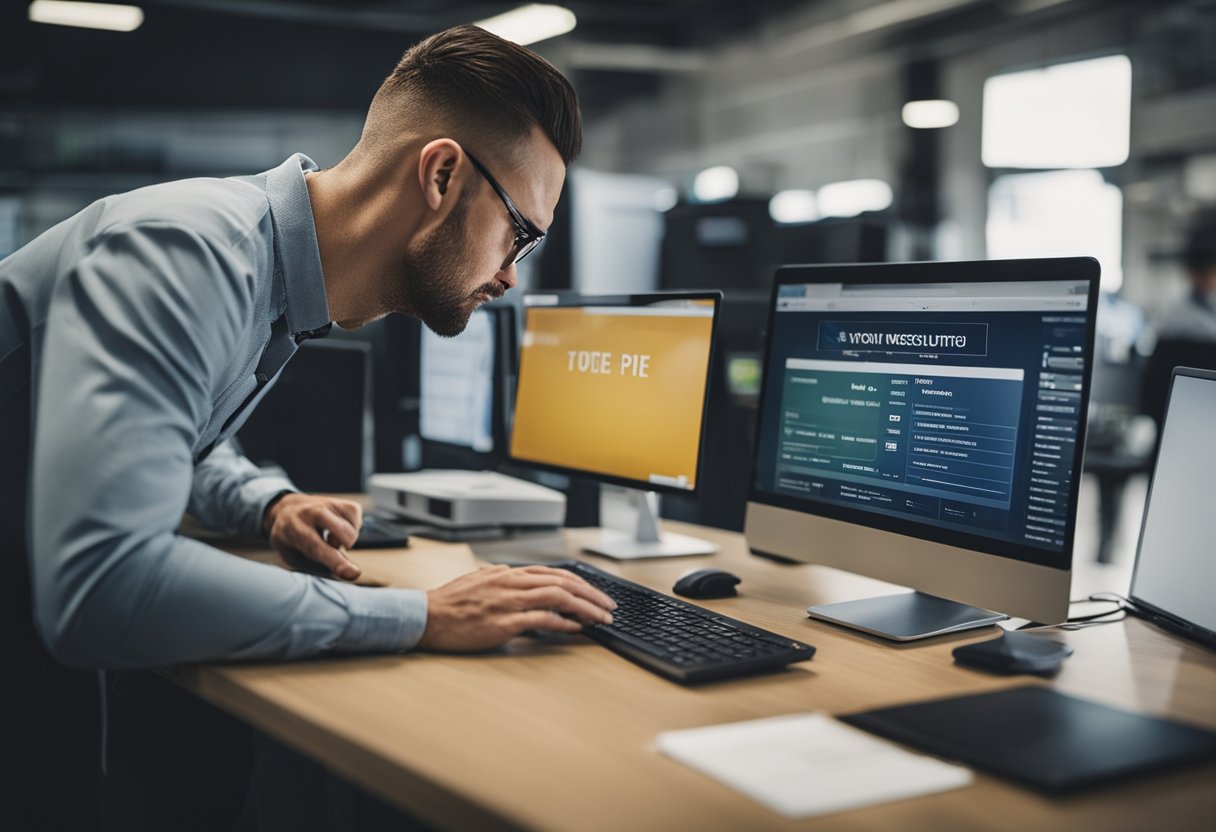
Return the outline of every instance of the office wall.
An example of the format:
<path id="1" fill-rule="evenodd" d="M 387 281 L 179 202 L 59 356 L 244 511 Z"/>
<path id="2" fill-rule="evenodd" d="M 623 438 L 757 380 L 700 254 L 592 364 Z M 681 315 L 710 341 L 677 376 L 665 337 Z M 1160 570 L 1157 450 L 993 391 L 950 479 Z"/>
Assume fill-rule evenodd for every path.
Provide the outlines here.
<path id="1" fill-rule="evenodd" d="M 687 188 L 697 170 L 716 164 L 731 164 L 739 170 L 743 194 L 768 194 L 779 188 L 814 187 L 837 180 L 874 177 L 893 182 L 906 144 L 897 111 L 903 100 L 902 55 L 867 43 L 819 44 L 812 36 L 830 15 L 824 9 L 838 4 L 816 4 L 762 28 L 761 35 L 700 52 L 701 70 L 668 77 L 656 98 L 630 102 L 604 117 L 588 120 L 586 164 L 604 169 L 643 172 L 664 176 Z"/>
<path id="2" fill-rule="evenodd" d="M 587 122 L 587 162 L 605 170 L 638 171 L 664 176 L 686 190 L 697 170 L 725 163 L 739 170 L 741 194 L 766 195 L 785 188 L 814 188 L 835 180 L 875 177 L 896 188 L 896 206 L 902 201 L 901 177 L 913 163 L 912 131 L 900 121 L 909 64 L 928 61 L 937 65 L 941 95 L 960 104 L 960 123 L 938 133 L 937 207 L 943 221 L 933 232 L 930 254 L 942 258 L 984 257 L 989 186 L 994 176 L 979 160 L 983 81 L 994 73 L 1119 52 L 1130 55 L 1133 63 L 1131 158 L 1104 175 L 1123 190 L 1123 295 L 1150 312 L 1183 289 L 1182 272 L 1169 255 L 1178 247 L 1187 216 L 1201 203 L 1216 201 L 1216 76 L 1208 53 L 1216 52 L 1216 6 L 1195 2 L 1033 2 L 996 4 L 963 0 L 884 4 L 863 0 L 813 4 L 763 26 L 760 33 L 696 53 L 698 69 L 669 75 L 653 98 L 634 100 Z M 901 11 L 921 9 L 922 17 L 883 26 L 882 6 L 894 22 Z M 909 251 L 897 235 L 890 256 L 901 257 Z"/>
<path id="3" fill-rule="evenodd" d="M 339 161 L 359 138 L 363 114 L 293 112 L 269 114 L 236 111 L 122 112 L 95 113 L 79 109 L 0 117 L 0 143 L 24 161 L 20 171 L 0 165 L 0 192 L 5 192 L 10 209 L 0 220 L 8 219 L 13 240 L 20 245 L 100 197 L 167 180 L 195 176 L 241 175 L 269 169 L 294 152 L 303 152 L 324 168 Z"/>

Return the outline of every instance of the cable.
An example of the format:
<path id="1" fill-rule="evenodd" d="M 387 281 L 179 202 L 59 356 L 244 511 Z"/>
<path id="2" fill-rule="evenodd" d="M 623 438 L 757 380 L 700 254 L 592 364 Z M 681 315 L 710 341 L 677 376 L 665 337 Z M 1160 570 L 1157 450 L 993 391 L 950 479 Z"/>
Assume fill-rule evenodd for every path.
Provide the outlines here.
<path id="1" fill-rule="evenodd" d="M 1111 592 L 1098 592 L 1083 598 L 1070 600 L 1070 605 L 1082 603 L 1109 603 L 1117 605 L 1114 609 L 1077 616 L 1071 616 L 1064 622 L 1058 624 L 1042 625 L 1031 622 L 1016 628 L 1017 631 L 1028 631 L 1052 629 L 1059 629 L 1072 631 L 1105 624 L 1116 623 L 1125 619 L 1133 610 L 1133 605 L 1127 597 Z"/>

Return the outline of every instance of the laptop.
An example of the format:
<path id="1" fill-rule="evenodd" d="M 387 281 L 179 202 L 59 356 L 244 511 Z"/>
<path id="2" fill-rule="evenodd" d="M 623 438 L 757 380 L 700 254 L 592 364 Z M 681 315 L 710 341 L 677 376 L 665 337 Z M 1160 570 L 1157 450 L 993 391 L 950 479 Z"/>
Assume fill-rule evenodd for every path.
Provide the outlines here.
<path id="1" fill-rule="evenodd" d="M 1216 469 L 1216 371 L 1177 367 L 1173 372 L 1155 467 L 1147 496 L 1130 593 L 1131 612 L 1171 631 L 1216 650 L 1216 553 L 1211 542 L 1216 531 L 1216 514 L 1210 478 Z"/>

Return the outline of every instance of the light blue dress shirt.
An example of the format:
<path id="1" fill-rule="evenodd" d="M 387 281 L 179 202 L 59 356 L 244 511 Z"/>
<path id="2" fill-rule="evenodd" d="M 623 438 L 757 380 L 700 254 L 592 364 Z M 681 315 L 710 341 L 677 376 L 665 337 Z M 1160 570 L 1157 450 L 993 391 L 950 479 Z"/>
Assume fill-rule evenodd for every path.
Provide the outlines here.
<path id="1" fill-rule="evenodd" d="M 286 571 L 233 556 L 176 533 L 184 510 L 218 530 L 258 534 L 267 502 L 291 483 L 263 475 L 227 442 L 274 379 L 258 376 L 265 352 L 289 356 L 298 341 L 328 330 L 330 321 L 305 173 L 317 166 L 298 154 L 268 172 L 247 178 L 183 180 L 102 199 L 0 262 L 0 526 L 26 538 L 38 628 L 56 658 L 70 665 L 105 668 L 141 667 L 215 659 L 291 659 L 325 652 L 401 651 L 415 645 L 426 627 L 426 596 L 422 591 L 363 587 Z"/>

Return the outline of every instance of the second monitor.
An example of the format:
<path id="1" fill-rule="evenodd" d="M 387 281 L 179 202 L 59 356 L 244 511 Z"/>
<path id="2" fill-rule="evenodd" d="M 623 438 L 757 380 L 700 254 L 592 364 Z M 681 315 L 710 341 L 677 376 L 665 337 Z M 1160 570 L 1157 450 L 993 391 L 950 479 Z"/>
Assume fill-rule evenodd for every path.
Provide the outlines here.
<path id="1" fill-rule="evenodd" d="M 716 548 L 703 540 L 659 531 L 655 492 L 691 494 L 697 490 L 713 339 L 721 295 L 716 293 L 609 296 L 536 295 L 527 297 L 509 456 L 513 462 L 630 487 L 638 511 L 636 527 L 630 532 L 607 531 L 589 551 L 619 558 L 655 557 L 712 553 Z"/>

